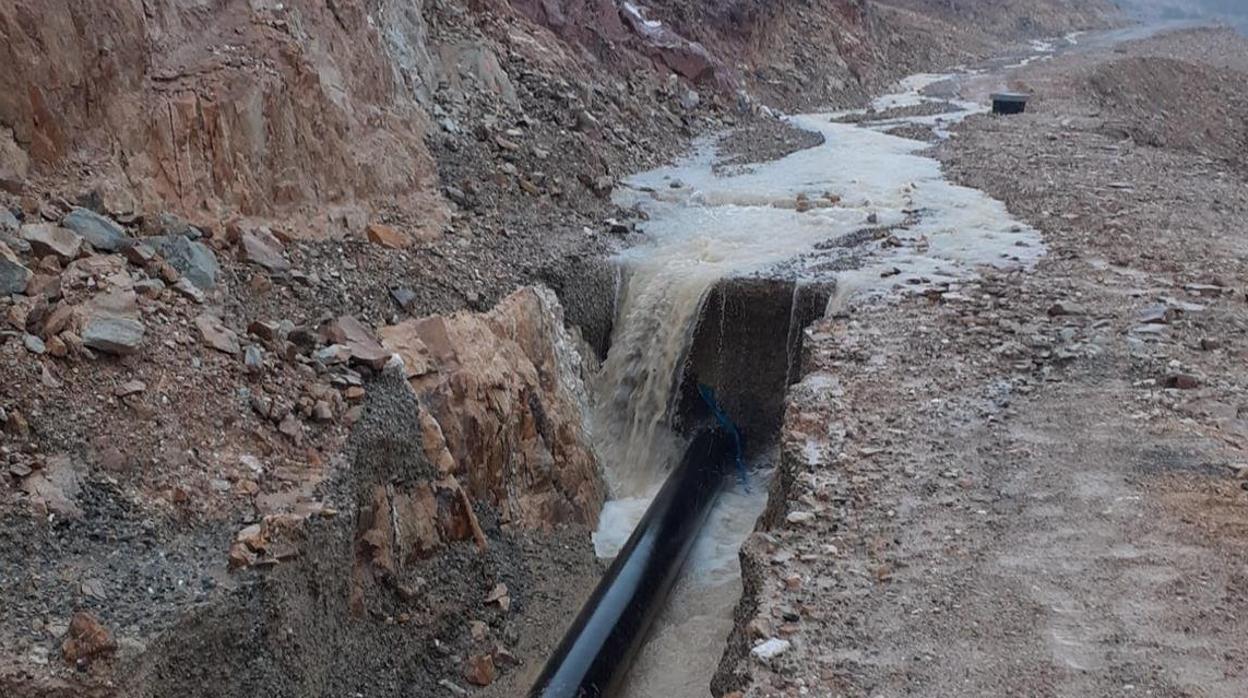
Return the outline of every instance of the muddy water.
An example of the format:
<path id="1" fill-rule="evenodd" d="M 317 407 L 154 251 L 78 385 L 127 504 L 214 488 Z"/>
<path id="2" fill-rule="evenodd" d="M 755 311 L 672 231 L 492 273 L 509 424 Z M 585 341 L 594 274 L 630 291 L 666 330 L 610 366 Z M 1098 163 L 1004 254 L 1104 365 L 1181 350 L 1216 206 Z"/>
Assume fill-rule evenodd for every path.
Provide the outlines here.
<path id="1" fill-rule="evenodd" d="M 978 191 L 946 182 L 936 161 L 918 153 L 927 145 L 881 132 L 900 123 L 927 124 L 942 136 L 953 122 L 986 110 L 985 105 L 952 99 L 955 111 L 943 115 L 868 122 L 858 126 L 831 121 L 842 114 L 810 114 L 790 117 L 794 125 L 824 134 L 825 144 L 728 176 L 714 174 L 714 145 L 709 141 L 680 163 L 632 177 L 616 195 L 617 203 L 647 211 L 646 242 L 621 254 L 618 262 L 629 270 L 617 307 L 617 330 L 596 386 L 595 432 L 604 445 L 603 455 L 612 492 L 594 539 L 599 556 L 610 557 L 623 545 L 683 447 L 670 426 L 674 390 L 704 299 L 718 279 L 757 274 L 785 277 L 800 283 L 835 279 L 840 287 L 863 293 L 918 292 L 935 284 L 958 284 L 984 265 L 1026 268 L 1044 253 L 1037 232 L 1013 219 L 1001 204 Z M 624 695 L 640 698 L 706 695 L 732 623 L 732 612 L 741 593 L 737 552 L 765 504 L 765 488 L 756 474 L 752 494 L 736 487 L 720 498 L 675 591 L 632 670 Z M 950 99 L 930 97 L 955 74 L 924 74 L 901 81 L 895 93 L 879 98 L 872 107 L 879 111 Z M 864 242 L 851 271 L 828 262 L 838 245 L 821 244 L 854 237 L 853 232 L 889 226 L 888 242 Z"/>

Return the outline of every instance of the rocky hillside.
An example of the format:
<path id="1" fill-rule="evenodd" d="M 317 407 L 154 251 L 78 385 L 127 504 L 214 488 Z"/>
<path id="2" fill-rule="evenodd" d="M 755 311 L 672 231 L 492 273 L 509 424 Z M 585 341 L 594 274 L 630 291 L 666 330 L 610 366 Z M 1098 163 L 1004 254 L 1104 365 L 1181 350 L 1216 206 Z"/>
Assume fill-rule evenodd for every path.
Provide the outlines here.
<path id="1" fill-rule="evenodd" d="M 1001 42 L 1106 24 L 1113 15 L 1055 0 L 1026 4 L 818 0 L 619 3 L 600 0 L 0 0 L 0 319 L 0 649 L 0 695 L 255 695 L 431 695 L 447 683 L 509 689 L 543 655 L 598 573 L 586 535 L 605 496 L 594 449 L 583 428 L 585 366 L 608 333 L 593 310 L 610 306 L 610 286 L 578 294 L 568 275 L 588 276 L 607 251 L 631 241 L 633 212 L 615 208 L 607 196 L 619 177 L 677 154 L 700 133 L 769 121 L 770 109 L 856 103 L 896 76 L 985 54 Z"/>
<path id="2" fill-rule="evenodd" d="M 1241 32 L 1248 32 L 1248 6 L 1239 0 L 1114 0 L 1116 4 L 1133 15 L 1146 19 L 1218 21 L 1237 27 Z"/>

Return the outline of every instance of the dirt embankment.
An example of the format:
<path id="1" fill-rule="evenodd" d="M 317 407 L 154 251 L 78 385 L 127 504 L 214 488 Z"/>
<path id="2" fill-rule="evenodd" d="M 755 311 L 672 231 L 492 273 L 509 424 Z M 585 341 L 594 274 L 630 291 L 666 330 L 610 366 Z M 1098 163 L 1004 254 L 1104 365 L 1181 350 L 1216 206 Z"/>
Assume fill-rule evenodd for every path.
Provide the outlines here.
<path id="1" fill-rule="evenodd" d="M 507 690 L 543 656 L 597 573 L 585 533 L 602 495 L 594 454 L 576 428 L 584 397 L 561 382 L 576 373 L 577 338 L 556 333 L 558 306 L 512 291 L 535 280 L 554 284 L 601 258 L 632 225 L 607 197 L 619 177 L 673 156 L 696 134 L 760 118 L 765 100 L 787 105 L 854 102 L 885 80 L 987 48 L 932 38 L 954 31 L 949 18 L 868 3 L 830 1 L 808 7 L 662 3 L 635 12 L 615 3 L 400 2 L 395 0 L 0 2 L 0 314 L 0 466 L 0 591 L 0 686 L 11 695 L 170 695 L 208 684 L 237 696 L 250 684 L 286 696 L 346 692 L 427 695 L 445 682 Z M 391 352 L 405 354 L 413 398 L 379 377 Z M 416 424 L 386 416 L 397 400 L 421 406 Z M 769 123 L 753 132 L 775 135 L 771 156 L 793 145 Z"/>
<path id="2" fill-rule="evenodd" d="M 1248 689 L 1245 652 L 1248 475 L 1243 373 L 1248 196 L 1237 131 L 1227 132 L 1221 105 L 1242 99 L 1247 82 L 1233 66 L 1248 60 L 1248 41 L 1227 31 L 1167 35 L 1107 51 L 1075 52 L 1017 71 L 1007 82 L 1035 92 L 1033 107 L 1020 117 L 972 117 L 935 151 L 953 180 L 984 190 L 1042 233 L 1049 253 L 1034 272 L 985 272 L 982 278 L 933 293 L 850 306 L 812 330 L 805 380 L 791 392 L 784 433 L 785 505 L 745 547 L 747 601 L 741 608 L 739 644 L 721 668 L 716 688 L 756 696 L 812 694 L 1177 695 L 1239 696 Z M 786 641 L 773 652 L 749 652 L 769 637 Z M 1217 61 L 1193 59 L 1193 46 Z M 1150 109 L 1149 98 L 1175 107 Z"/>

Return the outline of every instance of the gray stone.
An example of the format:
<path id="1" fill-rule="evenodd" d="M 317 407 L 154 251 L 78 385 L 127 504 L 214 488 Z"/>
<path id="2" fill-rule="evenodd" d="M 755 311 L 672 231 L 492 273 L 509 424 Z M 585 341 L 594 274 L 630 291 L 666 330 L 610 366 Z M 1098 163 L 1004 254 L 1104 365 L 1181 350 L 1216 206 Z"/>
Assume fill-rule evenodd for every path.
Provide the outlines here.
<path id="1" fill-rule="evenodd" d="M 29 269 L 22 265 L 15 253 L 4 243 L 0 243 L 0 295 L 8 295 L 24 292 L 33 274 Z"/>
<path id="2" fill-rule="evenodd" d="M 292 267 L 283 255 L 281 243 L 272 234 L 265 231 L 249 231 L 242 234 L 241 239 L 242 257 L 244 261 L 261 266 L 271 271 L 278 272 L 286 272 Z"/>
<path id="3" fill-rule="evenodd" d="M 163 281 L 159 279 L 145 279 L 140 281 L 135 282 L 133 287 L 136 293 L 148 298 L 157 299 L 166 287 Z"/>
<path id="4" fill-rule="evenodd" d="M 149 217 L 144 220 L 142 228 L 144 234 L 150 236 L 156 235 L 173 237 L 178 236 L 188 237 L 192 240 L 197 240 L 203 238 L 203 232 L 176 215 L 168 212 L 163 212 L 153 216 Z"/>
<path id="5" fill-rule="evenodd" d="M 1147 307 L 1141 311 L 1138 318 L 1139 322 L 1149 324 L 1169 324 L 1176 318 L 1177 314 L 1176 310 L 1164 304 L 1156 304 Z"/>
<path id="6" fill-rule="evenodd" d="M 14 214 L 6 207 L 0 205 L 0 231 L 8 230 L 9 231 L 17 231 L 20 227 L 20 223 Z"/>
<path id="7" fill-rule="evenodd" d="M 176 291 L 198 304 L 203 304 L 205 301 L 205 296 L 202 290 L 195 285 L 188 277 L 184 276 L 172 285 Z"/>
<path id="8" fill-rule="evenodd" d="M 244 355 L 244 364 L 248 373 L 253 374 L 257 374 L 261 372 L 263 368 L 263 353 L 259 346 L 253 345 L 249 345 L 245 348 Z"/>
<path id="9" fill-rule="evenodd" d="M 153 239 L 157 250 L 170 264 L 199 289 L 208 290 L 214 287 L 219 269 L 219 264 L 212 250 L 205 245 L 181 235 Z"/>
<path id="10" fill-rule="evenodd" d="M 72 261 L 80 255 L 82 249 L 83 239 L 71 230 L 52 224 L 31 224 L 21 227 L 21 237 L 30 244 L 33 251 L 40 255 L 54 255 L 64 261 Z"/>
<path id="11" fill-rule="evenodd" d="M 76 233 L 98 251 L 115 252 L 121 249 L 127 239 L 125 231 L 113 221 L 105 217 L 83 208 L 76 208 L 62 219 L 62 225 Z"/>
<path id="12" fill-rule="evenodd" d="M 41 355 L 46 352 L 46 346 L 42 339 L 35 335 L 31 334 L 26 334 L 23 338 L 23 343 L 27 350 L 34 354 Z"/>
<path id="13" fill-rule="evenodd" d="M 1076 316 L 1085 314 L 1084 309 L 1080 306 L 1069 301 L 1058 301 L 1048 308 L 1047 314 L 1051 317 L 1070 316 Z"/>
<path id="14" fill-rule="evenodd" d="M 700 103 L 700 97 L 697 91 L 691 89 L 683 92 L 679 98 L 679 102 L 682 108 L 688 111 L 696 109 Z"/>
<path id="15" fill-rule="evenodd" d="M 89 319 L 82 338 L 84 346 L 106 353 L 121 355 L 131 354 L 137 351 L 143 340 L 145 328 L 142 322 L 133 319 L 104 315 Z"/>
<path id="16" fill-rule="evenodd" d="M 417 299 L 417 295 L 412 289 L 404 287 L 395 287 L 390 290 L 391 296 L 398 305 L 405 310 L 411 310 Z"/>

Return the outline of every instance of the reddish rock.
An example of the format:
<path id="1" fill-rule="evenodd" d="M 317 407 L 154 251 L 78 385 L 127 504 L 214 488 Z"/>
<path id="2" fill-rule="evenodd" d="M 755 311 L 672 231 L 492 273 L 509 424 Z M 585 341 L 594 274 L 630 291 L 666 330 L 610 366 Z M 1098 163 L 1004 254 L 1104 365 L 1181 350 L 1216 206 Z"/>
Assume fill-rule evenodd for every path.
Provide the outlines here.
<path id="1" fill-rule="evenodd" d="M 586 394 L 563 325 L 559 304 L 550 291 L 523 289 L 502 300 L 490 313 L 432 317 L 408 321 L 380 330 L 383 346 L 403 358 L 408 377 L 428 415 L 421 415 L 422 445 L 432 464 L 455 477 L 473 500 L 497 507 L 503 520 L 535 528 L 549 528 L 566 521 L 595 525 L 605 494 L 596 458 L 583 427 Z"/>
<path id="2" fill-rule="evenodd" d="M 465 666 L 464 675 L 465 680 L 474 685 L 483 687 L 492 684 L 496 677 L 496 670 L 492 655 L 488 654 L 468 656 Z"/>
<path id="3" fill-rule="evenodd" d="M 241 349 L 237 334 L 225 327 L 220 319 L 212 315 L 206 313 L 197 317 L 194 322 L 200 333 L 202 339 L 206 345 L 218 351 L 233 355 L 240 353 Z"/>
<path id="4" fill-rule="evenodd" d="M 319 332 L 322 339 L 328 344 L 344 346 L 347 358 L 351 362 L 368 366 L 374 369 L 381 369 L 390 358 L 391 352 L 383 347 L 378 341 L 371 330 L 352 316 L 344 315 L 322 326 Z"/>
<path id="5" fill-rule="evenodd" d="M 485 600 L 486 605 L 496 605 L 504 611 L 510 610 L 510 598 L 507 585 L 503 583 L 497 583 L 487 596 Z"/>
<path id="6" fill-rule="evenodd" d="M 91 614 L 84 612 L 77 612 L 72 617 L 67 634 L 62 644 L 62 656 L 66 662 L 72 665 L 85 664 L 116 651 L 117 645 L 111 633 Z"/>
<path id="7" fill-rule="evenodd" d="M 369 224 L 366 230 L 367 239 L 374 244 L 393 249 L 401 249 L 411 246 L 412 240 L 408 235 L 387 225 L 377 223 Z"/>

